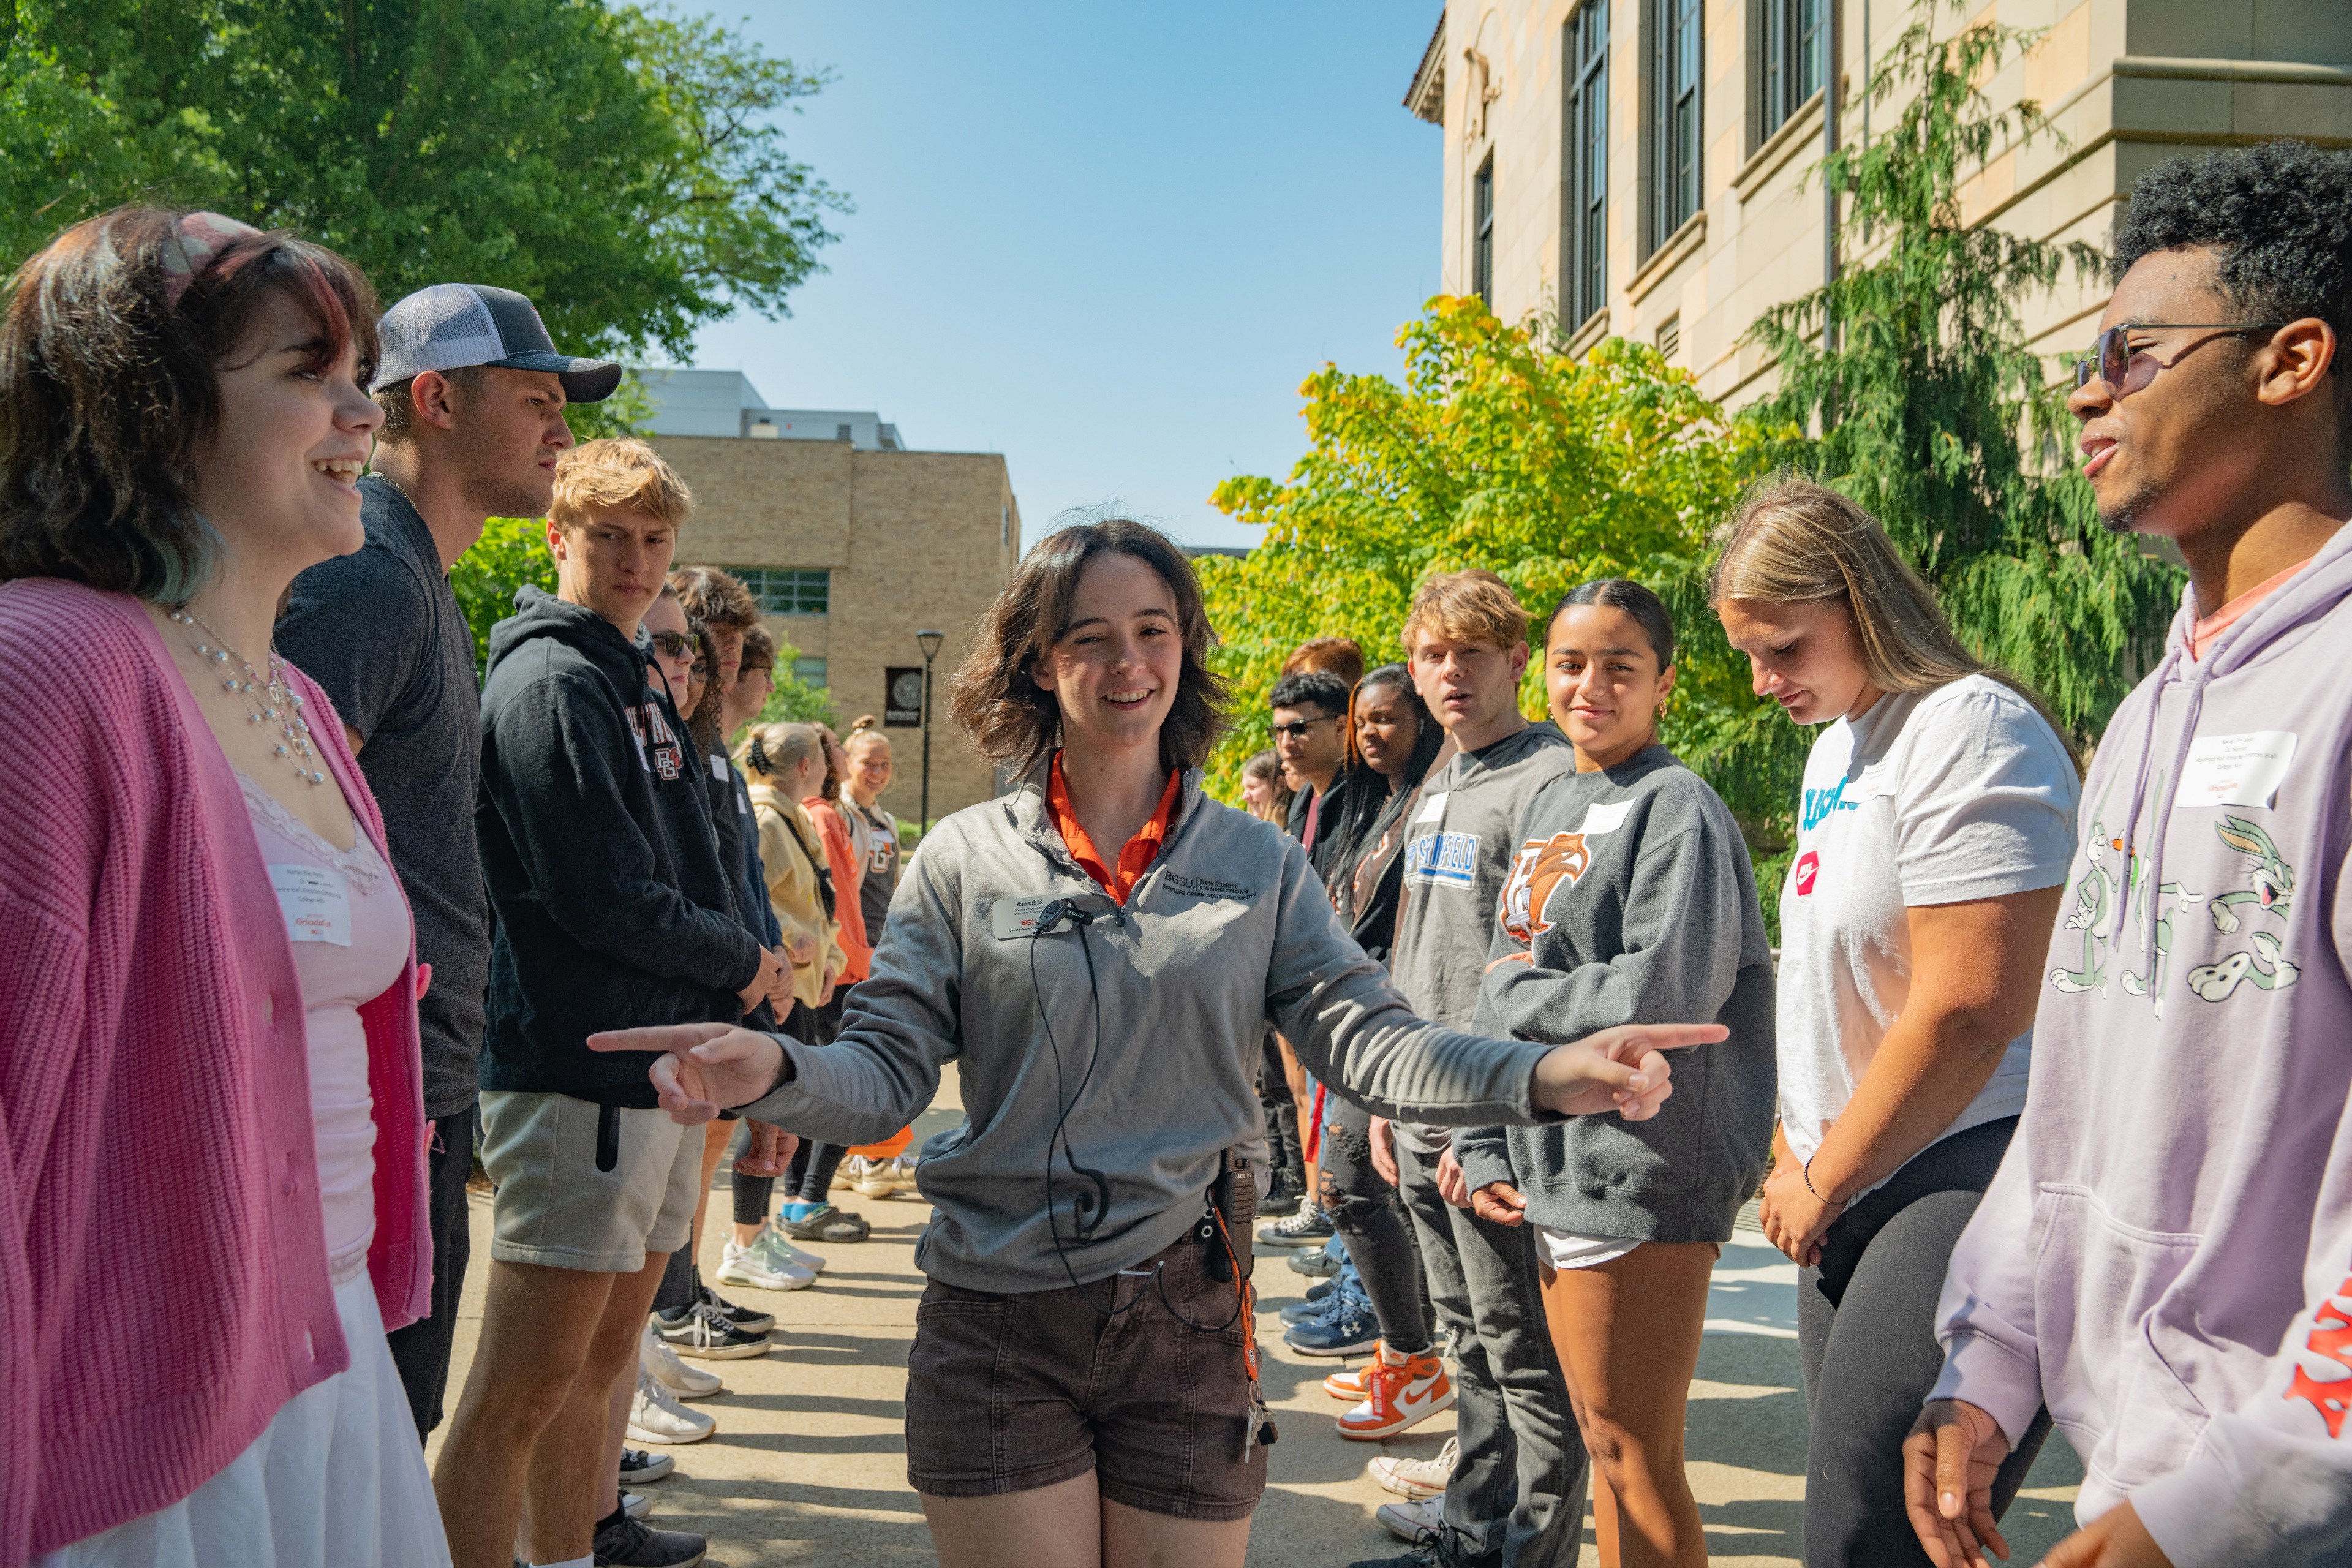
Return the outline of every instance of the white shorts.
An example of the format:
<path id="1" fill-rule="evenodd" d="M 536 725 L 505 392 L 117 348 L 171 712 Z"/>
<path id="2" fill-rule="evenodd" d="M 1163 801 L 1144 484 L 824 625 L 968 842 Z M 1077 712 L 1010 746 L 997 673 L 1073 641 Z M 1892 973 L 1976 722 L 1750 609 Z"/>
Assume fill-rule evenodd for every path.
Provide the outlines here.
<path id="1" fill-rule="evenodd" d="M 1639 1241 L 1623 1238 L 1585 1237 L 1538 1226 L 1535 1227 L 1539 1257 L 1556 1271 L 1592 1267 L 1622 1258 L 1641 1245 Z"/>

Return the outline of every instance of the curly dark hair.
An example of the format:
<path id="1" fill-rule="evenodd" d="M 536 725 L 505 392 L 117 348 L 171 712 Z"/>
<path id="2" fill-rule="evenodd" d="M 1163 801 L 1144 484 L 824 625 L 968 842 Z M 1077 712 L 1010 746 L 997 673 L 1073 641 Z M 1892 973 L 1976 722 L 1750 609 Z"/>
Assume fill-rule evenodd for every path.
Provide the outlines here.
<path id="1" fill-rule="evenodd" d="M 2218 253 L 2218 280 L 2232 309 L 2249 320 L 2281 321 L 2315 318 L 2334 328 L 2338 342 L 2331 368 L 2341 454 L 2352 450 L 2352 356 L 2346 348 L 2352 336 L 2352 154 L 2322 151 L 2300 141 L 2282 140 L 2166 161 L 2141 175 L 2115 232 L 2112 279 L 2117 282 L 2144 255 L 2171 249 L 2208 247 Z"/>

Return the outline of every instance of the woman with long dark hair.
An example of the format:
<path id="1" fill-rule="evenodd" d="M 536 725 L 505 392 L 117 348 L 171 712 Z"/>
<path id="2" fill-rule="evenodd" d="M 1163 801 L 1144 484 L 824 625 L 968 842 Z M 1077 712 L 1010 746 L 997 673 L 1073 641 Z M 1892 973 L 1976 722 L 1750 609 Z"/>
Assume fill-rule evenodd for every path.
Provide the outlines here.
<path id="1" fill-rule="evenodd" d="M 1252 1081 L 1261 1029 L 1270 1016 L 1325 1080 L 1391 1113 L 1443 1122 L 1516 1122 L 1563 1114 L 1652 1115 L 1672 1088 L 1659 1050 L 1721 1037 L 1713 1026 L 1633 1027 L 1559 1047 L 1504 1044 L 1419 1020 L 1343 929 L 1295 842 L 1201 793 L 1199 765 L 1222 727 L 1207 619 L 1189 562 L 1156 531 L 1120 520 L 1059 530 L 1030 552 L 988 614 L 954 688 L 954 714 L 983 754 L 1024 767 L 1019 788 L 940 822 L 912 860 L 873 965 L 832 1046 L 714 1026 L 623 1031 L 591 1037 L 595 1049 L 658 1049 L 652 1080 L 674 1117 L 699 1122 L 728 1102 L 803 1135 L 854 1142 L 888 1135 L 929 1103 L 947 1059 L 957 1060 L 970 1121 L 926 1145 L 917 1181 L 936 1211 L 919 1254 L 931 1282 L 919 1309 L 908 1395 L 908 1469 L 947 1568 L 1091 1568 L 1103 1562 L 1239 1565 L 1274 1436 L 1256 1386 L 1247 1234 L 1263 1130 Z"/>

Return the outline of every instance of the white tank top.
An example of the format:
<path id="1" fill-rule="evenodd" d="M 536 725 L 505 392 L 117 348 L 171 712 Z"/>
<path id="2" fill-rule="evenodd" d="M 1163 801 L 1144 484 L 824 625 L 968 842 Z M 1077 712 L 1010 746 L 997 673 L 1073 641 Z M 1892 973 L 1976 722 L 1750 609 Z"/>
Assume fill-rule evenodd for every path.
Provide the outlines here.
<path id="1" fill-rule="evenodd" d="M 407 913 L 385 863 L 363 830 L 357 832 L 352 850 L 340 852 L 242 773 L 239 776 L 257 842 L 287 923 L 304 1008 L 310 1084 L 324 1232 L 331 1279 L 339 1288 L 364 1272 L 373 1231 L 373 1148 L 375 1138 L 365 1038 L 358 1010 L 398 981 L 410 947 Z"/>

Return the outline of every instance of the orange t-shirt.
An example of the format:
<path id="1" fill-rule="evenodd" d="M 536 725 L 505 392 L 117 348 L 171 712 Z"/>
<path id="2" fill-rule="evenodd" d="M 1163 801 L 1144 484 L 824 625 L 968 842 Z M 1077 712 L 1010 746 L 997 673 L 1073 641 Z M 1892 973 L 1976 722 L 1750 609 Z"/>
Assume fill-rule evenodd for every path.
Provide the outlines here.
<path id="1" fill-rule="evenodd" d="M 2188 641 L 2188 651 L 2192 661 L 2200 661 L 2212 644 L 2226 631 L 2298 574 L 2307 563 L 2307 560 L 2290 567 L 2252 586 L 2210 615 L 2194 621 Z"/>
<path id="2" fill-rule="evenodd" d="M 1181 789 L 1181 773 L 1172 769 L 1154 815 L 1119 851 L 1115 867 L 1108 865 L 1073 811 L 1065 783 L 1060 753 L 1057 750 L 1050 764 L 1046 803 L 1053 820 L 1076 863 L 1121 906 L 1136 883 L 1156 859 L 1171 822 Z"/>

